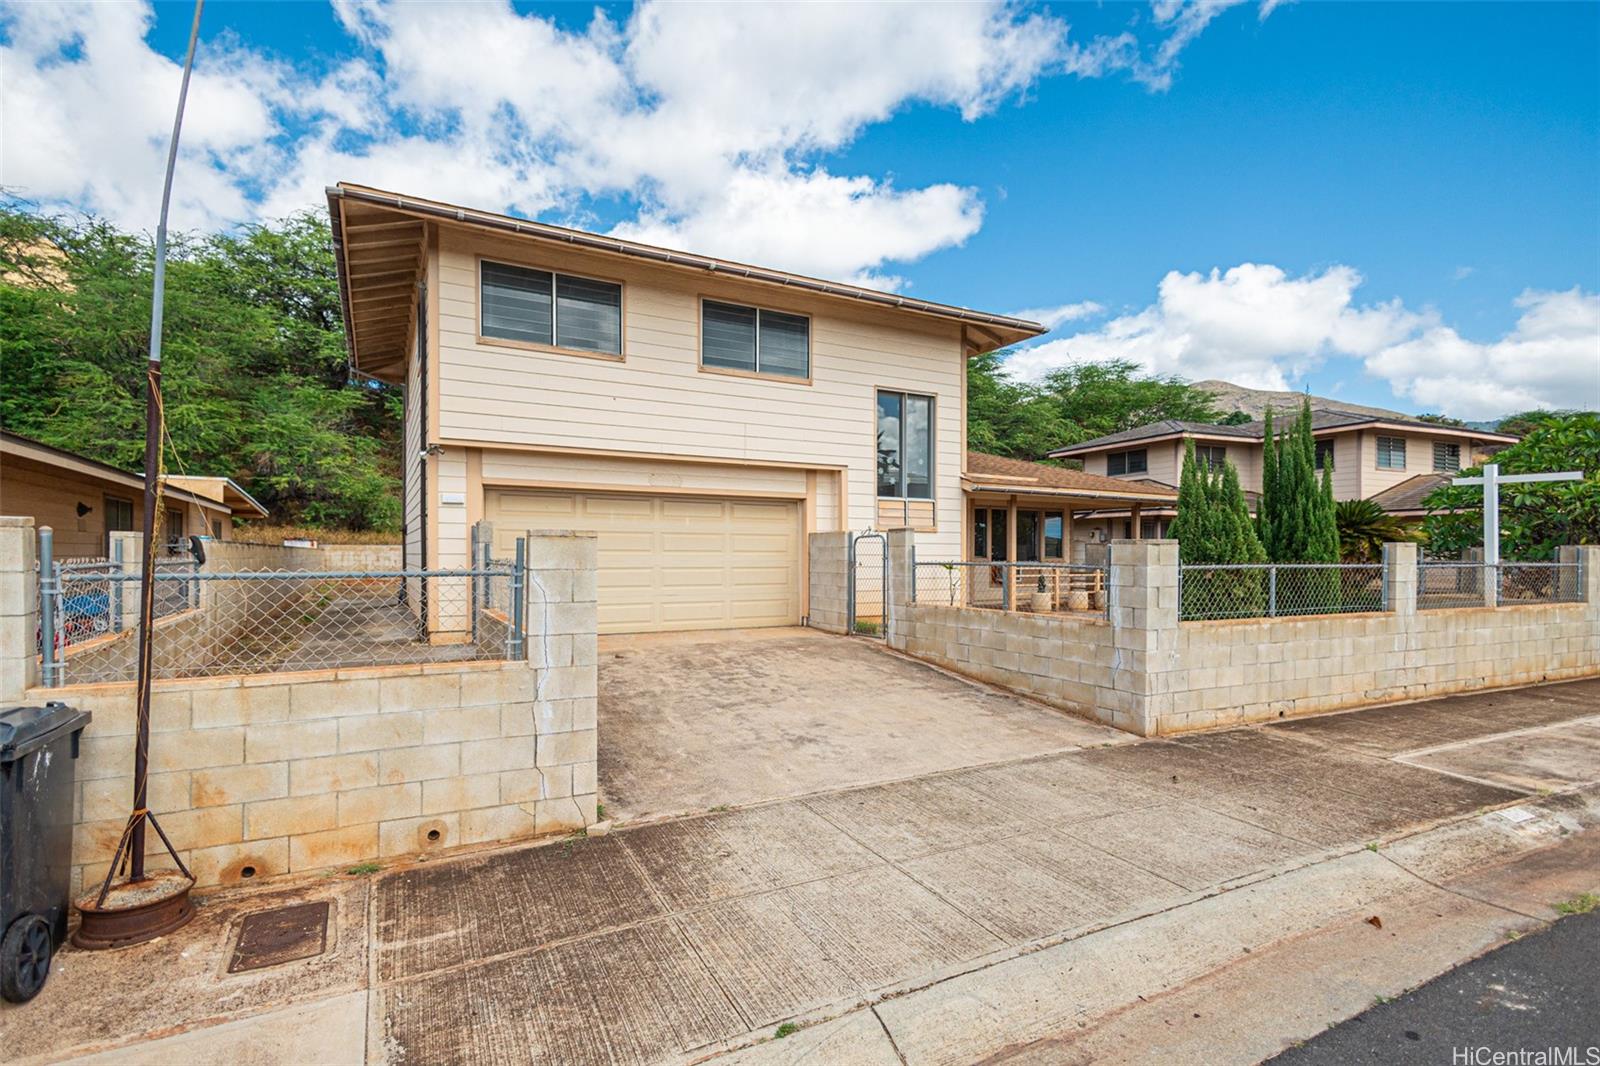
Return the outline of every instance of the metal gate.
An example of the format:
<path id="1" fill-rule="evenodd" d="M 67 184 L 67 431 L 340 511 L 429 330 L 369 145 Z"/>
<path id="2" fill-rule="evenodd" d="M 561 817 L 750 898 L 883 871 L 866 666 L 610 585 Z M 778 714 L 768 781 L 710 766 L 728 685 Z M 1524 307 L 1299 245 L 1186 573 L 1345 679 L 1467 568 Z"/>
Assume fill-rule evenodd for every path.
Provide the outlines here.
<path id="1" fill-rule="evenodd" d="M 889 587 L 889 571 L 885 537 L 880 533 L 869 531 L 852 536 L 849 549 L 849 606 L 850 632 L 882 638 L 886 636 L 885 618 Z"/>

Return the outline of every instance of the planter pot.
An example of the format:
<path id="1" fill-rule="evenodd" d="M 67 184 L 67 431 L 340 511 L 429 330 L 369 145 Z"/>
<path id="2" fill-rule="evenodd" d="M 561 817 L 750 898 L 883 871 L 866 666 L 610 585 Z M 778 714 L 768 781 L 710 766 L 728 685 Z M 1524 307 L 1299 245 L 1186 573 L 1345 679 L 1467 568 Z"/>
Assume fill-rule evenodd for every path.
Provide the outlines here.
<path id="1" fill-rule="evenodd" d="M 1035 592 L 1030 595 L 1029 602 L 1030 610 L 1034 612 L 1048 612 L 1051 608 L 1051 595 L 1047 592 Z"/>
<path id="2" fill-rule="evenodd" d="M 1086 611 L 1090 609 L 1090 593 L 1086 591 L 1070 591 L 1067 596 L 1067 606 L 1070 611 Z"/>

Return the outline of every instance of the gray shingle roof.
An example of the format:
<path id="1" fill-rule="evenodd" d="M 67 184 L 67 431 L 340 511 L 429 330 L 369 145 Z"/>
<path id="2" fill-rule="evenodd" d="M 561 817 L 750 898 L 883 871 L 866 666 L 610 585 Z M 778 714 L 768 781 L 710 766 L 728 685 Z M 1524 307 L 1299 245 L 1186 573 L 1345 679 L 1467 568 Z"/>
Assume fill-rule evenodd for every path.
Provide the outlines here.
<path id="1" fill-rule="evenodd" d="M 1265 439 L 1265 422 L 1260 420 L 1236 425 L 1223 425 L 1168 419 L 1129 429 L 1051 451 L 1049 455 L 1054 457 L 1123 444 L 1178 435 L 1197 435 L 1255 440 Z M 1314 430 L 1320 430 L 1376 423 L 1399 426 L 1433 432 L 1445 431 L 1464 432 L 1460 428 L 1409 419 L 1389 418 L 1349 412 L 1313 409 L 1312 424 Z M 1479 438 L 1495 439 L 1507 435 L 1476 431 L 1466 431 Z M 1274 419 L 1275 428 L 1286 428 L 1293 416 L 1285 415 Z"/>

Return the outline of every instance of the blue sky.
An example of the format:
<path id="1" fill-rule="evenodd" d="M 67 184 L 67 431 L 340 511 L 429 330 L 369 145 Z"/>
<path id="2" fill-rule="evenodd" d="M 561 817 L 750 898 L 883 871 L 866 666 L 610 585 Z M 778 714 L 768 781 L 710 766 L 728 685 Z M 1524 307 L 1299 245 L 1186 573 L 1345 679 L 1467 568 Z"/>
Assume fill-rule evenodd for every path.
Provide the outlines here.
<path id="1" fill-rule="evenodd" d="M 176 211 L 184 225 L 216 229 L 314 203 L 320 186 L 343 178 L 909 292 L 927 298 L 1051 318 L 1055 332 L 1012 364 L 1032 377 L 1071 359 L 1129 358 L 1154 371 L 1311 390 L 1356 401 L 1482 418 L 1525 406 L 1600 405 L 1600 4 L 1288 4 L 855 7 L 499 5 L 214 3 L 208 4 Z M 8 79 L 0 182 L 48 205 L 93 210 L 148 229 L 190 6 L 9 6 L 0 20 Z"/>

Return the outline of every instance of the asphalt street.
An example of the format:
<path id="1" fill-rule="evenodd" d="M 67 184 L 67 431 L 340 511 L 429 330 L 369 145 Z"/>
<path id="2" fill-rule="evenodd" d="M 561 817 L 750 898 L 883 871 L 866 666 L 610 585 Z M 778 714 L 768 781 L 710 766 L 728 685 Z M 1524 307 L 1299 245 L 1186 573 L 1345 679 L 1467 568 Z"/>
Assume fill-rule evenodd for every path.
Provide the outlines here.
<path id="1" fill-rule="evenodd" d="M 1549 928 L 1516 940 L 1389 1002 L 1382 1003 L 1271 1060 L 1276 1066 L 1359 1063 L 1489 1066 L 1496 1064 L 1568 1063 L 1577 1066 L 1600 1066 L 1600 911 L 1563 918 Z"/>

